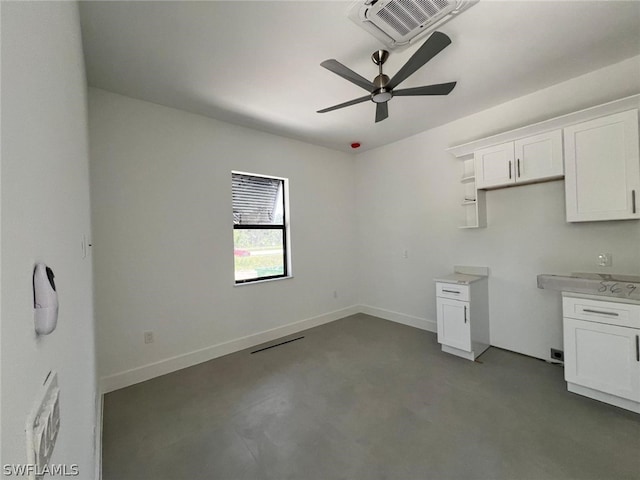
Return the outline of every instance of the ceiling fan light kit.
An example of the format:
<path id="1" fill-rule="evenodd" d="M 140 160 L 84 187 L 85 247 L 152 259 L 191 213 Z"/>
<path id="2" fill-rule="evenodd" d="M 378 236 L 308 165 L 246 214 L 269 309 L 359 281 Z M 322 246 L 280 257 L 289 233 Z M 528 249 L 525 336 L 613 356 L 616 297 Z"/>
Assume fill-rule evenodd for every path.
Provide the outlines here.
<path id="1" fill-rule="evenodd" d="M 363 77 L 334 59 L 330 59 L 322 62 L 321 66 L 362 88 L 368 91 L 369 95 L 361 97 L 317 111 L 319 113 L 324 113 L 361 103 L 370 100 L 376 104 L 376 110 L 375 123 L 388 118 L 388 101 L 397 96 L 445 95 L 450 94 L 457 82 L 451 82 L 398 90 L 394 90 L 398 85 L 414 73 L 451 43 L 450 37 L 440 32 L 434 32 L 395 75 L 391 79 L 383 73 L 383 66 L 389 56 L 389 52 L 385 50 L 378 50 L 372 54 L 371 59 L 379 68 L 379 73 L 372 82 Z"/>

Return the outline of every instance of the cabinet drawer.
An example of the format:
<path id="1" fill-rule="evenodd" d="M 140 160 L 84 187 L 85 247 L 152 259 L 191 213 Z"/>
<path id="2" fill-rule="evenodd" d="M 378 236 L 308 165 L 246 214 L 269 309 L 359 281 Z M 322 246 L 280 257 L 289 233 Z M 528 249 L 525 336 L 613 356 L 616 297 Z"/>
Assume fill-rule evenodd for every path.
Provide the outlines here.
<path id="1" fill-rule="evenodd" d="M 605 301 L 574 297 L 565 296 L 563 299 L 563 316 L 569 318 L 579 319 L 588 321 L 628 327 L 640 329 L 640 305 Z"/>
<path id="2" fill-rule="evenodd" d="M 443 298 L 455 299 L 465 301 L 469 300 L 469 285 L 464 285 L 449 283 L 441 283 L 437 282 L 436 285 L 436 296 Z"/>

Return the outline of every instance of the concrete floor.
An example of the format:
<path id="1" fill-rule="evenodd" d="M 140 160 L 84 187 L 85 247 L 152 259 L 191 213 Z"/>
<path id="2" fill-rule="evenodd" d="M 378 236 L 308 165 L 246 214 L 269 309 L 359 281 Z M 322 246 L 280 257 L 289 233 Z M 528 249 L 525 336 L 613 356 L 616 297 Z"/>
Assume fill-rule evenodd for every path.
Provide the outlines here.
<path id="1" fill-rule="evenodd" d="M 476 364 L 441 352 L 435 334 L 360 314 L 290 336 L 306 338 L 255 354 L 243 351 L 105 395 L 103 438 L 103 480 L 262 479 L 374 480 L 379 479 L 640 479 L 640 416 L 566 391 L 562 367 L 491 347 Z"/>

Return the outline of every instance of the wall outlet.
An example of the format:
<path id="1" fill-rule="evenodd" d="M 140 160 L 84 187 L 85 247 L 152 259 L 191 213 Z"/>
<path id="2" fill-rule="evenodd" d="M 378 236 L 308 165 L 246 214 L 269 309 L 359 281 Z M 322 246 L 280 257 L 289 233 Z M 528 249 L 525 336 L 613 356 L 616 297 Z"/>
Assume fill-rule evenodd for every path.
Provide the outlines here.
<path id="1" fill-rule="evenodd" d="M 144 342 L 145 344 L 149 344 L 154 342 L 154 335 L 152 331 L 145 331 L 144 334 Z"/>
<path id="2" fill-rule="evenodd" d="M 564 362 L 564 353 L 562 350 L 551 348 L 550 351 L 550 355 L 551 359 L 562 362 Z"/>
<path id="3" fill-rule="evenodd" d="M 604 267 L 608 267 L 612 266 L 612 254 L 610 253 L 599 253 L 597 259 L 597 264 L 600 266 Z"/>

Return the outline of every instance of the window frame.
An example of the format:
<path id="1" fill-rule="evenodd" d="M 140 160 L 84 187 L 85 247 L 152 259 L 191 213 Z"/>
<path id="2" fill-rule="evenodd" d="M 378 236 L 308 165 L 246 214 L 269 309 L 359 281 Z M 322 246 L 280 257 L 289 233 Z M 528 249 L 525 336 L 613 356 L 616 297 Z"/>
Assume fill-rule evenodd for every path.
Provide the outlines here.
<path id="1" fill-rule="evenodd" d="M 288 178 L 284 177 L 240 171 L 232 170 L 232 179 L 234 174 L 254 177 L 265 178 L 280 181 L 282 190 L 282 224 L 239 224 L 233 223 L 233 231 L 238 230 L 282 230 L 283 264 L 283 273 L 279 274 L 239 280 L 235 280 L 235 258 L 234 261 L 234 286 L 240 286 L 269 281 L 292 278 L 291 269 L 290 239 L 289 218 L 289 182 Z M 235 249 L 235 239 L 233 244 Z M 232 195 L 232 204 L 233 202 L 233 193 Z"/>

